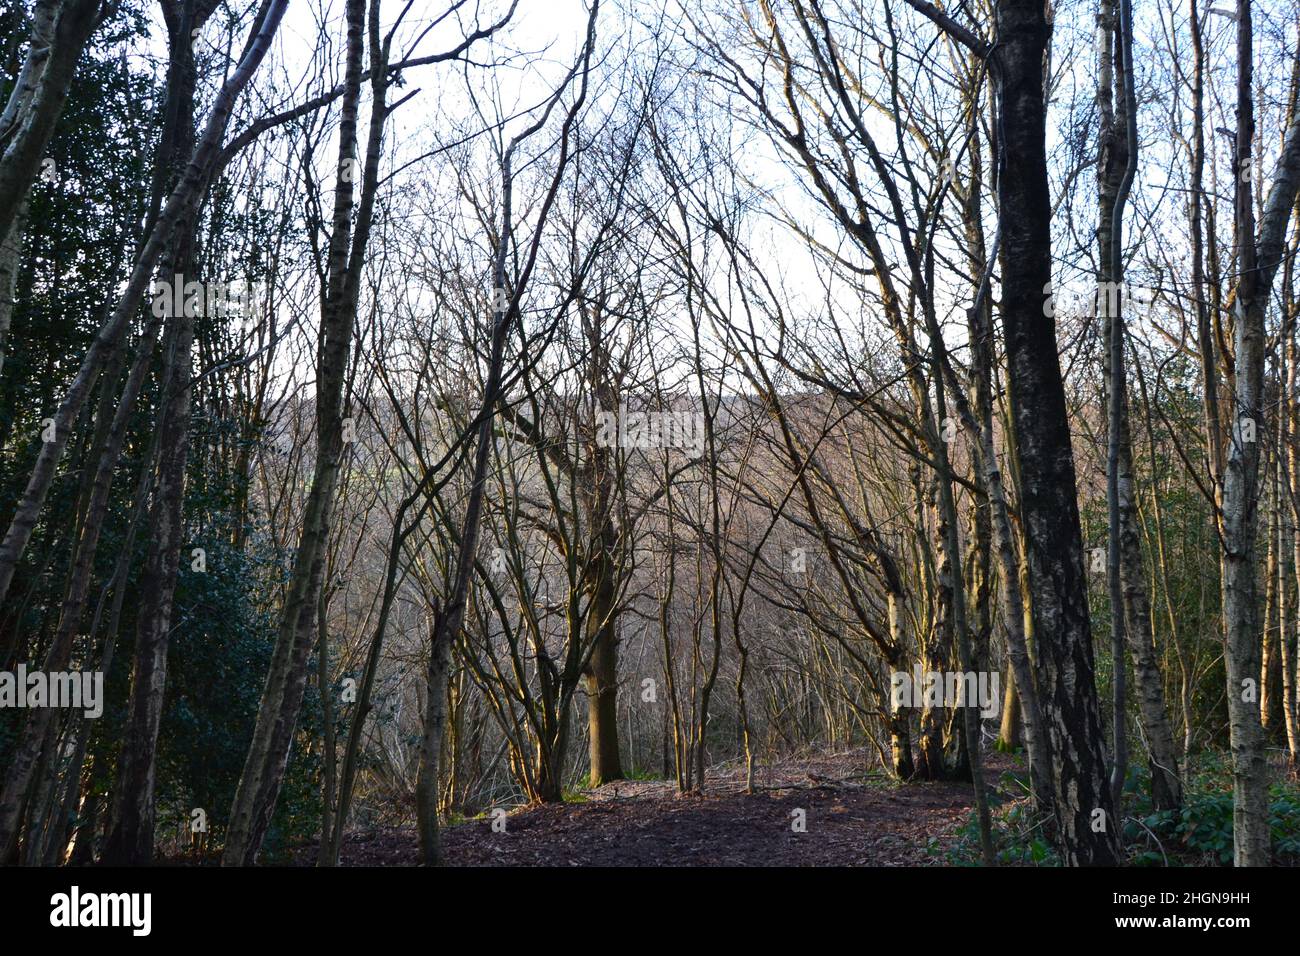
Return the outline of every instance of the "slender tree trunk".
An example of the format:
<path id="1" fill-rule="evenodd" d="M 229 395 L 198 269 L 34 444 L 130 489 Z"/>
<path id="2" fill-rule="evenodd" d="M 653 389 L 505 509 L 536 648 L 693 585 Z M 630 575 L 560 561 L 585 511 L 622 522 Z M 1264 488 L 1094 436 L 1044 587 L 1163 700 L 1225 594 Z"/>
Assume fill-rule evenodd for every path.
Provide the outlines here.
<path id="1" fill-rule="evenodd" d="M 1112 765 L 1110 787 L 1117 814 L 1122 812 L 1123 783 L 1127 772 L 1127 694 L 1125 660 L 1126 617 L 1121 578 L 1121 529 L 1119 476 L 1125 405 L 1123 399 L 1124 368 L 1120 281 L 1116 273 L 1123 263 L 1115 258 L 1116 248 L 1122 253 L 1122 207 L 1119 196 L 1131 183 L 1131 164 L 1135 157 L 1126 131 L 1116 121 L 1113 100 L 1113 81 L 1116 65 L 1123 76 L 1123 63 L 1114 64 L 1117 32 L 1115 10 L 1110 0 L 1101 0 L 1098 19 L 1100 40 L 1098 103 L 1102 115 L 1098 236 L 1102 266 L 1096 304 L 1101 315 L 1105 346 L 1104 379 L 1106 383 L 1107 425 L 1106 485 L 1107 489 L 1107 583 L 1111 622 L 1112 692 Z M 1126 107 L 1121 95 L 1121 111 Z"/>
<path id="2" fill-rule="evenodd" d="M 160 459 L 155 500 L 150 516 L 151 536 L 144 569 L 127 720 L 111 808 L 110 825 L 103 856 L 109 865 L 146 865 L 153 859 L 155 818 L 154 791 L 157 740 L 165 697 L 168 649 L 174 596 L 184 535 L 183 511 L 192 398 L 191 361 L 196 319 L 185 308 L 179 316 L 167 309 L 168 332 L 164 340 L 167 374 L 158 417 L 160 429 Z M 170 155 L 186 155 L 193 149 L 193 115 L 196 80 L 191 32 L 203 24 L 190 1 L 168 19 L 176 94 L 172 101 L 175 144 Z M 203 189 L 187 213 L 177 221 L 166 275 L 173 290 L 183 288 L 193 261 L 193 241 Z"/>
<path id="3" fill-rule="evenodd" d="M 22 239 L 26 221 L 27 204 L 21 207 L 13 227 L 0 244 L 0 371 L 3 370 L 14 309 L 16 305 L 17 281 L 21 266 L 23 243 Z"/>
<path id="4" fill-rule="evenodd" d="M 898 780 L 907 781 L 912 779 L 915 771 L 911 746 L 907 702 L 894 700 L 894 695 L 890 694 L 887 730 L 890 736 L 892 771 Z M 888 621 L 892 647 L 898 651 L 888 662 L 890 674 L 906 671 L 906 660 L 900 650 L 906 646 L 904 627 L 900 605 L 904 598 L 892 590 L 886 590 Z"/>
<path id="5" fill-rule="evenodd" d="M 608 782 L 622 779 L 617 726 L 617 638 L 616 615 L 617 583 L 615 578 L 616 538 L 614 530 L 603 516 L 610 505 L 606 494 L 601 494 L 595 503 L 594 518 L 606 522 L 597 538 L 601 551 L 595 562 L 595 580 L 587 612 L 587 627 L 594 631 L 593 646 L 586 675 L 588 706 L 590 786 L 598 787 Z"/>
<path id="6" fill-rule="evenodd" d="M 960 550 L 955 499 L 952 488 L 952 473 L 946 448 L 939 442 L 936 447 L 940 471 L 939 478 L 945 547 L 949 554 L 952 567 L 953 626 L 957 636 L 957 656 L 962 672 L 975 673 L 966 608 L 966 598 L 959 564 Z M 992 840 L 990 811 L 983 775 L 979 702 L 975 700 L 959 701 L 964 723 L 965 747 L 974 794 L 984 865 L 996 866 L 996 856 Z M 946 411 L 942 378 L 936 362 L 937 402 L 940 421 Z M 932 342 L 932 351 L 937 353 L 942 345 Z"/>
<path id="7" fill-rule="evenodd" d="M 1288 539 L 1283 543 L 1291 548 L 1290 572 L 1294 579 L 1297 597 L 1296 616 L 1300 618 L 1300 405 L 1297 401 L 1297 380 L 1300 376 L 1300 349 L 1297 345 L 1298 331 L 1293 321 L 1286 344 L 1288 363 L 1286 393 L 1279 413 L 1286 416 L 1290 441 L 1278 453 L 1286 456 L 1286 466 L 1282 471 L 1282 493 L 1287 500 L 1282 512 L 1288 522 Z M 1297 637 L 1300 632 L 1300 619 L 1291 623 L 1280 635 L 1279 648 L 1281 661 L 1282 703 L 1283 724 L 1292 766 L 1300 764 L 1300 715 L 1297 692 L 1300 688 L 1300 673 L 1297 669 Z"/>
<path id="8" fill-rule="evenodd" d="M 371 105 L 371 121 L 360 203 L 353 226 L 355 172 L 357 168 L 357 135 L 367 0 L 348 0 L 346 77 L 341 112 L 335 194 L 320 334 L 316 404 L 317 450 L 311 486 L 303 512 L 303 524 L 270 667 L 251 743 L 233 802 L 222 865 L 253 865 L 275 808 L 303 698 L 315 630 L 318 596 L 322 587 L 336 487 L 344 450 L 343 406 L 346 366 L 352 339 L 362 270 L 373 212 L 382 128 L 387 113 L 382 95 L 385 69 L 371 69 L 371 87 L 378 94 Z M 377 33 L 377 11 L 372 7 L 371 40 Z M 379 52 L 372 49 L 372 58 L 378 62 Z"/>
<path id="9" fill-rule="evenodd" d="M 422 864 L 435 867 L 440 864 L 439 813 L 439 786 L 443 741 L 447 720 L 447 691 L 451 662 L 450 641 L 445 640 L 431 645 L 426 684 L 426 725 L 421 740 L 420 758 L 416 789 L 418 840 Z M 436 623 L 430 629 L 432 639 L 439 632 Z"/>
<path id="10" fill-rule="evenodd" d="M 337 790 L 337 735 L 335 725 L 334 696 L 330 681 L 330 667 L 328 633 L 328 601 L 324 588 L 318 601 L 318 626 L 317 684 L 322 704 L 322 712 L 324 743 L 324 763 L 322 769 L 322 821 L 317 866 L 330 866 L 336 864 L 336 856 L 329 851 L 335 844 L 334 830 L 338 823 L 336 794 Z"/>
<path id="11" fill-rule="evenodd" d="M 1011 527 L 1004 482 L 993 441 L 992 409 L 991 404 L 980 427 L 980 460 L 990 501 L 994 550 L 999 566 L 999 598 L 1006 651 L 1010 670 L 1014 677 L 1014 698 L 1017 702 L 1032 776 L 1031 785 L 1039 810 L 1050 810 L 1052 803 L 1053 774 L 1049 739 L 1036 683 L 1035 668 L 1030 652 L 1026 628 L 1027 613 L 1021 589 L 1021 574 Z"/>
<path id="12" fill-rule="evenodd" d="M 1050 34 L 1044 5 L 1033 0 L 999 0 L 997 6 L 998 48 L 993 52 L 1002 136 L 998 182 L 1002 227 L 1002 309 L 1015 439 L 1019 455 L 1022 520 L 1025 525 L 1034 630 L 1045 698 L 1044 713 L 1054 764 L 1056 834 L 1063 860 L 1067 865 L 1114 864 L 1120 861 L 1119 826 L 1106 777 L 1086 588 L 1073 455 L 1055 331 L 1048 304 L 1051 281 L 1051 213 L 1045 147 L 1044 59 Z"/>
<path id="13" fill-rule="evenodd" d="M 925 487 L 926 498 L 925 511 L 933 516 L 937 541 L 934 569 L 934 618 L 921 651 L 923 673 L 945 673 L 951 669 L 955 658 L 954 645 L 956 589 L 960 586 L 954 579 L 952 557 L 949 547 L 947 513 L 936 506 L 935 498 L 940 478 L 929 479 Z M 924 700 L 920 716 L 916 779 L 933 781 L 947 778 L 949 774 L 945 762 L 944 736 L 946 711 L 944 701 L 932 702 L 928 697 Z"/>
<path id="14" fill-rule="evenodd" d="M 1112 790 L 1118 812 L 1127 762 L 1124 663 L 1126 642 L 1132 658 L 1138 704 L 1151 764 L 1153 805 L 1160 810 L 1175 810 L 1181 803 L 1181 788 L 1175 747 L 1165 705 L 1162 679 L 1155 651 L 1144 561 L 1141 550 L 1137 517 L 1125 353 L 1126 284 L 1123 251 L 1123 225 L 1129 192 L 1137 168 L 1136 99 L 1133 86 L 1131 0 L 1119 0 L 1118 9 L 1108 0 L 1102 0 L 1099 19 L 1103 39 L 1098 97 L 1102 114 L 1101 151 L 1099 162 L 1099 259 L 1101 263 L 1097 301 L 1107 346 L 1106 387 L 1108 414 L 1107 474 L 1109 527 L 1108 580 L 1112 605 L 1115 709 Z"/>
<path id="15" fill-rule="evenodd" d="M 1234 782 L 1234 859 L 1237 866 L 1263 866 L 1269 864 L 1271 840 L 1267 788 L 1267 771 L 1255 684 L 1258 680 L 1261 654 L 1255 564 L 1261 427 L 1263 423 L 1263 380 L 1265 357 L 1265 315 L 1273 280 L 1282 258 L 1285 233 L 1300 184 L 1300 111 L 1296 109 L 1297 78 L 1293 75 L 1288 114 L 1288 128 L 1257 234 L 1250 171 L 1255 126 L 1253 108 L 1253 26 L 1250 0 L 1239 0 L 1237 7 L 1237 129 L 1234 167 L 1237 264 L 1240 278 L 1234 291 L 1235 410 L 1225 475 L 1221 521 L 1227 695 Z"/>
<path id="16" fill-rule="evenodd" d="M 1021 747 L 1020 708 L 1020 697 L 1016 690 L 1014 669 L 1008 666 L 1006 672 L 1001 720 L 996 749 L 1008 753 L 1013 752 Z"/>
<path id="17" fill-rule="evenodd" d="M 47 146 L 63 110 L 75 71 L 90 35 L 101 22 L 100 0 L 63 0 L 53 12 L 51 4 L 40 3 L 36 12 L 31 46 L 18 83 L 11 96 L 12 113 L 7 105 L 4 118 L 8 123 L 0 128 L 4 144 L 0 159 L 0 236 L 9 236 L 15 225 L 30 188 L 38 173 Z"/>
<path id="18" fill-rule="evenodd" d="M 113 800 L 110 829 L 104 852 L 104 861 L 111 865 L 143 865 L 151 862 L 154 848 L 156 748 L 164 701 L 173 600 L 184 533 L 183 508 L 191 398 L 191 352 L 194 329 L 193 317 L 174 317 L 174 334 L 168 336 L 171 346 L 171 387 L 167 390 L 163 412 L 161 460 L 155 502 L 150 517 L 152 533 L 144 571 L 128 713 Z"/>
<path id="19" fill-rule="evenodd" d="M 1276 454 L 1271 463 L 1265 465 L 1268 472 L 1268 488 L 1266 496 L 1270 505 L 1265 535 L 1267 544 L 1264 566 L 1265 591 L 1264 595 L 1260 686 L 1260 720 L 1266 739 L 1274 734 L 1281 716 L 1280 699 L 1281 670 L 1278 664 L 1278 639 L 1282 606 L 1279 600 L 1279 585 L 1286 575 L 1279 568 L 1279 555 L 1282 545 L 1280 481 L 1283 477 L 1281 467 L 1282 435 L 1276 436 Z M 1279 430 L 1281 425 L 1283 409 L 1279 408 Z"/>

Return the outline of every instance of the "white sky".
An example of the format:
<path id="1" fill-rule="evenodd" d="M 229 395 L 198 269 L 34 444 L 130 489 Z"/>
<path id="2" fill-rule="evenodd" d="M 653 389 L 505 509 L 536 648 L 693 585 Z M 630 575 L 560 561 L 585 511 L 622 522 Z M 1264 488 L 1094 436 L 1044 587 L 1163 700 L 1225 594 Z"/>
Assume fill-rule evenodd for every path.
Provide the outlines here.
<path id="1" fill-rule="evenodd" d="M 472 115 L 466 82 L 491 85 L 506 112 L 540 101 L 571 66 L 586 28 L 587 6 L 582 0 L 521 0 L 514 21 L 496 37 L 475 47 L 474 60 L 486 63 L 519 53 L 503 68 L 466 70 L 456 64 L 419 67 L 406 74 L 406 87 L 391 91 L 394 99 L 418 86 L 420 93 L 395 113 L 388 131 L 386 163 L 389 169 L 426 150 L 438 132 L 444 134 Z M 1169 177 L 1171 138 L 1166 114 L 1169 85 L 1156 73 L 1166 68 L 1150 48 L 1162 36 L 1161 18 L 1185 18 L 1185 2 L 1168 7 L 1139 6 L 1138 72 L 1147 96 L 1141 120 L 1144 154 L 1135 201 L 1139 206 L 1165 205 L 1170 216 L 1178 217 L 1177 183 Z M 297 102 L 322 88 L 310 59 L 319 45 L 320 23 L 325 21 L 331 48 L 316 56 L 329 70 L 329 86 L 341 76 L 343 55 L 342 0 L 292 0 L 272 55 L 258 80 L 271 76 L 285 89 L 298 85 L 277 107 Z M 1049 124 L 1049 152 L 1063 150 L 1065 113 L 1075 90 L 1087 91 L 1095 78 L 1092 0 L 1067 0 L 1057 6 L 1053 54 L 1056 64 L 1069 63 Z M 804 245 L 770 224 L 758 245 L 788 289 L 805 295 L 810 309 L 823 294 L 817 271 Z M 774 161 L 772 149 L 761 141 L 743 157 L 752 172 L 805 224 L 813 225 L 822 239 L 835 244 L 837 231 Z M 1257 66 L 1261 89 L 1261 114 L 1268 109 L 1267 98 L 1284 95 L 1286 61 L 1268 48 L 1268 33 L 1294 16 L 1286 0 L 1272 0 L 1256 4 Z M 426 55 L 451 48 L 471 25 L 494 22 L 508 6 L 508 0 L 467 3 L 458 16 L 423 39 L 413 55 Z M 394 55 L 400 55 L 418 32 L 447 6 L 440 0 L 416 0 L 404 19 Z M 1211 63 L 1230 77 L 1233 25 L 1227 17 L 1209 16 Z M 604 43 L 618 43 L 629 13 L 619 3 L 603 0 L 601 26 Z M 1076 214 L 1089 223 L 1096 178 L 1090 168 L 1080 173 Z M 208 43 L 222 43 L 229 30 L 220 11 L 202 34 Z M 1231 124 L 1230 105 L 1211 101 L 1208 129 Z M 1067 269 L 1058 275 L 1057 288 L 1087 288 L 1087 274 Z M 658 7 L 657 0 L 624 0 L 639 15 L 651 16 Z M 236 2 L 244 16 L 234 33 L 241 44 L 254 4 Z M 386 26 L 405 7 L 403 0 L 385 0 L 383 10 Z M 1223 160 L 1223 140 L 1216 135 L 1208 143 L 1211 165 Z M 1065 180 L 1066 170 L 1056 168 L 1051 179 L 1055 188 Z M 892 149 L 894 143 L 882 124 L 880 141 Z M 1174 235 L 1145 238 L 1155 242 L 1178 242 Z M 1202 9 L 1225 5 L 1223 0 L 1206 0 Z M 479 87 L 480 102 L 490 103 L 493 97 Z M 1221 79 L 1211 92 L 1230 89 Z M 516 130 L 529 120 L 521 117 L 512 127 Z M 162 70 L 165 55 L 154 58 Z"/>

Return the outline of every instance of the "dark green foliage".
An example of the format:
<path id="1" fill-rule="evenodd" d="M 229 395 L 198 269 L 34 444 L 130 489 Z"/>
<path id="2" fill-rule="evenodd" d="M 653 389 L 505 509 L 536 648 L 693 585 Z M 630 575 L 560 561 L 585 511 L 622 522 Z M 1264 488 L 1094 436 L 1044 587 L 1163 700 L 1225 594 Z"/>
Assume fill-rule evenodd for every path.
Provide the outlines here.
<path id="1" fill-rule="evenodd" d="M 1233 805 L 1230 766 L 1223 754 L 1211 750 L 1197 759 L 1186 777 L 1187 788 L 1184 806 L 1178 811 L 1154 811 L 1149 800 L 1150 774 L 1145 765 L 1132 767 L 1126 780 L 1124 834 L 1129 866 L 1231 866 L 1233 858 Z M 995 841 L 1000 865 L 1057 866 L 1059 862 L 1047 834 L 1048 822 L 1033 814 L 1026 799 L 998 806 L 995 816 Z M 1300 865 L 1300 787 L 1292 778 L 1277 779 L 1270 791 L 1274 865 Z M 933 840 L 929 851 L 951 865 L 980 865 L 977 822 L 972 814 L 949 846 Z M 1020 792 L 1022 782 L 1018 774 L 1006 774 L 1000 788 L 1005 792 Z"/>
<path id="2" fill-rule="evenodd" d="M 0 386 L 0 515 L 9 516 L 26 483 L 40 442 L 41 420 L 53 414 L 125 276 L 147 212 L 164 76 L 124 53 L 132 39 L 147 36 L 145 3 L 127 2 L 112 22 L 96 32 L 78 72 L 48 154 L 51 164 L 33 188 L 18 283 L 16 306 Z M 214 846 L 218 845 L 245 756 L 273 646 L 284 566 L 257 528 L 233 464 L 237 452 L 259 441 L 260 422 L 248 424 L 245 409 L 230 406 L 228 382 L 210 376 L 196 380 L 184 517 L 186 533 L 175 597 L 157 770 L 157 834 L 163 855 L 181 850 L 193 808 L 204 809 Z M 95 391 L 74 436 L 0 620 L 0 665 L 41 660 L 58 618 L 72 547 L 76 505 L 100 392 Z M 129 424 L 95 558 L 89 606 L 95 608 L 126 544 L 136 488 L 159 417 L 160 349 Z M 87 766 L 93 767 L 92 792 L 107 798 L 116 772 L 130 679 L 140 580 L 150 535 L 147 518 L 135 535 L 103 718 L 93 724 Z M 272 215 L 261 209 L 234 214 L 229 183 L 218 181 L 200 231 L 203 268 L 220 281 L 255 282 L 266 274 Z M 264 856 L 315 833 L 319 825 L 319 747 L 295 747 Z M 231 358 L 238 341 L 216 316 L 201 319 L 195 366 Z M 74 656 L 77 663 L 97 659 L 110 614 L 104 613 L 99 632 L 89 636 L 89 612 Z M 299 735 L 308 745 L 319 738 L 319 698 L 309 686 Z M 23 711 L 0 711 L 0 766 L 22 726 Z M 20 4 L 0 7 L 0 36 L 25 36 Z M 0 92 L 7 95 L 23 52 L 16 47 L 0 66 Z M 104 375 L 98 388 L 118 395 L 123 378 Z M 192 568 L 192 548 L 206 550 L 206 571 Z M 125 365 L 135 359 L 136 336 L 131 333 Z"/>
<path id="3" fill-rule="evenodd" d="M 1152 810 L 1146 796 L 1149 779 L 1145 768 L 1136 774 L 1135 794 L 1124 834 L 1131 847 L 1130 862 L 1136 865 L 1165 865 L 1166 857 L 1171 865 L 1231 865 L 1233 858 L 1233 802 L 1229 764 L 1223 755 L 1211 753 L 1203 756 L 1190 774 L 1187 799 L 1179 812 Z M 1300 789 L 1293 780 L 1278 779 L 1270 789 L 1270 819 L 1275 865 L 1300 865 Z"/>

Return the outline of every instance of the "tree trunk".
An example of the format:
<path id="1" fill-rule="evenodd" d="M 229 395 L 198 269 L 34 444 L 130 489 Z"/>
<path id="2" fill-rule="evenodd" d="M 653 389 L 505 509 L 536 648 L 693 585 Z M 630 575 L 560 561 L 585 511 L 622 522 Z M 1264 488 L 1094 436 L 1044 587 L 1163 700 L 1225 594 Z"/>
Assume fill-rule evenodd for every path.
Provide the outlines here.
<path id="1" fill-rule="evenodd" d="M 590 786 L 597 787 L 609 782 L 624 779 L 620 761 L 617 725 L 617 644 L 613 622 L 601 627 L 591 656 L 587 678 L 589 731 Z"/>
<path id="2" fill-rule="evenodd" d="M 1288 501 L 1281 511 L 1288 522 L 1288 543 L 1291 550 L 1290 574 L 1294 575 L 1297 595 L 1296 616 L 1300 618 L 1300 405 L 1297 401 L 1297 380 L 1300 376 L 1300 350 L 1297 346 L 1297 329 L 1293 323 L 1287 341 L 1288 369 L 1285 399 L 1281 411 L 1287 418 L 1290 440 L 1277 454 L 1286 456 L 1286 467 L 1282 469 L 1282 493 Z M 1300 621 L 1293 621 L 1280 636 L 1280 644 L 1283 725 L 1292 766 L 1300 764 L 1300 716 L 1297 693 L 1300 676 L 1297 661 L 1297 636 L 1300 632 Z"/>
<path id="3" fill-rule="evenodd" d="M 1066 865 L 1115 864 L 1120 860 L 1119 828 L 1106 778 L 1084 569 L 1073 455 L 1055 331 L 1047 301 L 1051 284 L 1051 207 L 1047 180 L 1043 67 L 1050 31 L 1043 4 L 1034 0 L 998 0 L 998 45 L 994 53 L 1003 137 L 998 180 L 1002 228 L 1002 307 L 1014 432 L 1020 463 L 1021 512 L 1025 527 L 1034 630 L 1044 693 L 1044 714 L 1053 758 L 1056 835 Z"/>
<path id="4" fill-rule="evenodd" d="M 1137 165 L 1136 102 L 1133 86 L 1131 0 L 1119 0 L 1118 11 L 1110 0 L 1103 0 L 1099 15 L 1102 43 L 1098 96 L 1102 122 L 1099 168 L 1099 280 L 1097 302 L 1108 352 L 1105 373 L 1108 420 L 1107 486 L 1109 527 L 1108 580 L 1112 605 L 1115 709 L 1112 790 L 1118 812 L 1127 762 L 1124 667 L 1125 643 L 1132 657 L 1137 696 L 1152 772 L 1152 800 L 1156 810 L 1175 810 L 1182 802 L 1176 751 L 1164 701 L 1163 682 L 1155 651 L 1137 519 L 1125 352 L 1125 272 L 1123 252 L 1123 226 L 1128 196 Z"/>
<path id="5" fill-rule="evenodd" d="M 183 511 L 191 406 L 191 358 L 196 320 L 185 308 L 179 316 L 167 309 L 168 332 L 164 340 L 167 373 L 159 412 L 160 458 L 155 499 L 150 516 L 151 537 L 141 584 L 143 598 L 139 612 L 127 719 L 110 814 L 110 825 L 103 860 L 110 865 L 147 865 L 153 858 L 155 818 L 154 789 L 157 740 L 165 694 L 168 650 L 174 595 L 184 534 Z M 189 154 L 193 147 L 193 115 L 196 80 L 191 32 L 201 26 L 206 14 L 196 14 L 191 2 L 168 19 L 173 64 L 168 101 L 175 145 L 169 149 L 169 156 Z M 193 238 L 202 192 L 176 225 L 168 269 L 163 270 L 173 289 L 183 288 L 193 260 Z"/>
<path id="6" fill-rule="evenodd" d="M 618 545 L 616 533 L 607 514 L 612 505 L 608 485 L 613 476 L 609 469 L 609 455 L 598 459 L 596 479 L 601 487 L 588 503 L 588 512 L 592 519 L 601 523 L 600 533 L 595 537 L 601 552 L 595 559 L 594 572 L 595 578 L 587 611 L 587 626 L 593 646 L 586 673 L 588 712 L 590 772 L 588 785 L 595 787 L 624 778 L 620 760 L 617 720 L 617 583 L 615 577 Z"/>
<path id="7" fill-rule="evenodd" d="M 1238 280 L 1234 293 L 1235 408 L 1225 472 L 1220 523 L 1228 707 L 1234 783 L 1234 860 L 1237 866 L 1268 866 L 1271 846 L 1266 767 L 1256 688 L 1260 669 L 1261 644 L 1258 626 L 1256 548 L 1259 490 L 1260 433 L 1263 429 L 1263 382 L 1265 355 L 1265 316 L 1272 283 L 1282 257 L 1284 237 L 1300 183 L 1300 112 L 1296 108 L 1296 83 L 1293 77 L 1288 114 L 1288 128 L 1257 234 L 1250 173 L 1254 134 L 1253 95 L 1253 31 L 1250 0 L 1237 0 L 1237 125 L 1234 171 L 1236 181 L 1235 210 Z"/>
<path id="8" fill-rule="evenodd" d="M 1006 673 L 1001 721 L 996 749 L 1010 754 L 1021 747 L 1020 708 L 1020 697 L 1016 690 L 1014 669 L 1008 666 Z"/>
<path id="9" fill-rule="evenodd" d="M 104 861 L 110 865 L 145 865 L 152 861 L 155 823 L 154 790 L 157 740 L 164 702 L 173 601 L 183 538 L 183 509 L 191 399 L 191 352 L 194 330 L 193 317 L 173 317 L 171 380 L 163 408 L 162 445 L 158 484 L 150 518 L 152 533 L 141 585 L 142 593 L 128 712 L 112 806 L 110 830 L 104 849 Z"/>
<path id="10" fill-rule="evenodd" d="M 1260 720 L 1266 739 L 1275 736 L 1281 724 L 1281 668 L 1279 664 L 1279 636 L 1285 617 L 1285 581 L 1287 576 L 1279 560 L 1283 546 L 1281 482 L 1286 480 L 1282 465 L 1285 439 L 1281 429 L 1286 410 L 1280 403 L 1275 447 L 1276 453 L 1271 463 L 1267 464 L 1268 476 L 1267 499 L 1270 505 L 1266 534 L 1267 549 L 1264 565 L 1265 592 L 1260 683 Z"/>
<path id="11" fill-rule="evenodd" d="M 341 110 L 335 194 L 320 333 L 316 404 L 317 450 L 312 482 L 303 513 L 303 525 L 253 737 L 234 799 L 222 862 L 224 866 L 253 865 L 275 808 L 303 698 L 315 630 L 318 598 L 323 581 L 336 486 L 344 450 L 343 417 L 345 374 L 355 320 L 361 273 L 372 214 L 382 128 L 387 113 L 382 96 L 385 70 L 371 70 L 371 88 L 378 94 L 371 106 L 370 138 L 362 182 L 362 197 L 353 228 L 354 197 L 353 190 L 357 160 L 357 129 L 365 29 L 366 0 L 348 0 L 346 78 Z M 372 38 L 378 31 L 377 23 L 371 23 Z"/>
<path id="12" fill-rule="evenodd" d="M 317 866 L 331 866 L 337 861 L 330 850 L 335 846 L 335 828 L 338 824 L 337 807 L 337 739 L 333 690 L 330 683 L 330 670 L 328 628 L 328 601 L 324 588 L 318 600 L 317 649 L 317 684 L 322 704 L 322 713 L 324 744 L 324 758 L 322 770 L 322 819 Z"/>
<path id="13" fill-rule="evenodd" d="M 892 770 L 898 780 L 907 781 L 912 779 L 915 771 L 911 746 L 907 701 L 896 701 L 892 692 L 889 696 L 889 708 L 887 728 L 890 737 Z M 905 599 L 888 588 L 886 592 L 888 623 L 892 646 L 896 651 L 895 656 L 887 662 L 891 674 L 906 671 L 906 661 L 900 650 L 906 646 L 900 603 Z"/>
<path id="14" fill-rule="evenodd" d="M 426 717 L 421 742 L 419 768 L 416 789 L 418 840 L 422 864 L 435 867 L 440 864 L 439 816 L 439 786 L 443 740 L 447 719 L 447 691 L 451 662 L 450 641 L 444 640 L 431 646 L 426 685 L 427 700 Z M 436 625 L 431 628 L 431 637 L 436 637 L 439 630 Z"/>
<path id="15" fill-rule="evenodd" d="M 21 266 L 22 241 L 27 207 L 25 203 L 21 208 L 14 225 L 0 244 L 0 372 L 3 368 L 14 309 L 16 305 L 17 281 Z"/>

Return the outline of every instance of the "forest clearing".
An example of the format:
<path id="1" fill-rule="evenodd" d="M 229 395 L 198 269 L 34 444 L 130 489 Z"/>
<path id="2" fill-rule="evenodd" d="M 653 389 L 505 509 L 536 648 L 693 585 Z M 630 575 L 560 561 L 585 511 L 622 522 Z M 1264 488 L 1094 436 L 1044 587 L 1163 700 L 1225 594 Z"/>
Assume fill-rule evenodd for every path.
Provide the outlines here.
<path id="1" fill-rule="evenodd" d="M 884 772 L 862 773 L 865 752 L 855 751 L 791 756 L 764 770 L 753 789 L 746 788 L 744 768 L 738 764 L 713 768 L 708 794 L 683 797 L 670 780 L 632 779 L 567 794 L 564 803 L 519 806 L 498 816 L 488 813 L 447 822 L 443 839 L 444 866 L 667 866 L 780 867 L 833 866 L 975 866 L 980 862 L 972 795 L 968 784 L 952 781 L 904 785 Z M 1132 864 L 1148 866 L 1217 866 L 1231 859 L 1230 799 L 1222 792 L 1203 796 L 1202 805 L 1171 833 L 1147 831 L 1141 818 L 1130 819 Z M 418 833 L 411 827 L 361 828 L 342 845 L 339 866 L 419 866 Z M 996 754 L 988 764 L 1000 821 L 1014 831 L 1017 818 L 1028 818 L 1024 762 Z M 1021 832 L 999 861 L 1007 866 L 1059 866 L 1045 837 Z M 206 865 L 218 860 L 181 845 L 165 860 L 172 865 Z M 315 865 L 320 845 L 308 844 L 291 852 L 282 862 L 291 866 Z M 1300 841 L 1293 836 L 1280 854 L 1282 865 L 1300 866 Z M 1209 769 L 1207 780 L 1222 776 L 1222 767 Z M 1292 787 L 1291 803 L 1300 800 L 1300 788 Z"/>
<path id="2" fill-rule="evenodd" d="M 494 832 L 492 816 L 449 824 L 444 841 L 447 866 L 885 866 L 941 864 L 944 856 L 930 852 L 931 842 L 948 842 L 966 821 L 972 806 L 969 787 L 942 782 L 916 787 L 898 787 L 884 774 L 863 775 L 860 750 L 811 758 L 790 758 L 764 775 L 752 793 L 746 790 L 742 766 L 717 768 L 710 792 L 698 798 L 681 798 L 669 781 L 628 780 L 571 795 L 570 802 L 519 808 Z M 418 865 L 417 835 L 410 829 L 358 834 L 358 842 L 344 844 L 340 865 Z M 801 833 L 791 828 L 799 810 L 804 810 L 806 826 Z M 301 862 L 313 861 L 309 850 Z"/>

